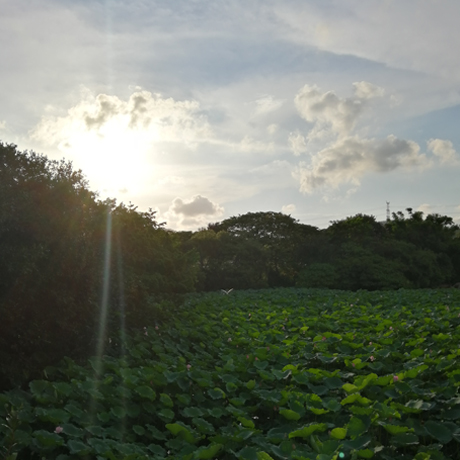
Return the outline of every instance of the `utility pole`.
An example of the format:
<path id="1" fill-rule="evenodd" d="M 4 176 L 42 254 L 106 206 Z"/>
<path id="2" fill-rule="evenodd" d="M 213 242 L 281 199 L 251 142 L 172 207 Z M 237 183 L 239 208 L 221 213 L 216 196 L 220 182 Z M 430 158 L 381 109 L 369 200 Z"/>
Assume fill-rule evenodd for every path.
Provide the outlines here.
<path id="1" fill-rule="evenodd" d="M 390 221 L 390 202 L 387 201 L 386 204 L 387 204 L 386 213 L 387 214 L 386 219 L 388 221 Z"/>

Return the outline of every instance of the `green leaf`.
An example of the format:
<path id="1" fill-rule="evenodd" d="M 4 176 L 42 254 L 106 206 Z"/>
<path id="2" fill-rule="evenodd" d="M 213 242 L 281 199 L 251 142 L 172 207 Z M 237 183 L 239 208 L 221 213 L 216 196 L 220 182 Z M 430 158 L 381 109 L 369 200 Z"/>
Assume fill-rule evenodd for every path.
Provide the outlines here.
<path id="1" fill-rule="evenodd" d="M 412 430 L 408 427 L 398 425 L 384 424 L 383 425 L 384 429 L 389 433 L 393 435 L 399 434 L 401 433 L 405 433 Z"/>
<path id="2" fill-rule="evenodd" d="M 176 397 L 179 402 L 186 406 L 189 406 L 191 402 L 191 398 L 190 395 L 186 394 L 180 394 L 176 395 Z"/>
<path id="3" fill-rule="evenodd" d="M 209 415 L 215 418 L 219 418 L 226 414 L 226 411 L 220 407 L 215 407 L 213 408 L 208 410 Z"/>
<path id="4" fill-rule="evenodd" d="M 160 402 L 165 406 L 171 408 L 174 406 L 173 402 L 170 396 L 164 393 L 161 393 L 160 396 Z"/>
<path id="5" fill-rule="evenodd" d="M 170 409 L 163 409 L 159 411 L 158 410 L 158 415 L 165 421 L 169 421 L 173 419 L 174 419 L 175 415 L 173 411 Z"/>
<path id="6" fill-rule="evenodd" d="M 371 441 L 372 440 L 371 436 L 367 435 L 363 436 L 361 436 L 353 440 L 347 440 L 343 442 L 344 447 L 351 449 L 358 450 L 364 449 Z"/>
<path id="7" fill-rule="evenodd" d="M 325 385 L 330 389 L 335 389 L 342 388 L 344 384 L 343 385 L 343 381 L 340 378 L 336 377 L 329 377 L 324 380 Z"/>
<path id="8" fill-rule="evenodd" d="M 374 451 L 370 449 L 366 449 L 362 450 L 359 450 L 357 453 L 358 457 L 364 458 L 367 459 L 371 459 L 374 455 Z"/>
<path id="9" fill-rule="evenodd" d="M 63 423 L 67 422 L 69 420 L 70 416 L 68 412 L 62 409 L 54 408 L 44 408 L 38 407 L 35 412 L 36 414 L 41 420 L 50 422 L 57 425 Z"/>
<path id="10" fill-rule="evenodd" d="M 442 423 L 429 420 L 424 425 L 427 432 L 441 443 L 446 444 L 452 440 L 452 431 L 442 424 Z"/>
<path id="11" fill-rule="evenodd" d="M 222 389 L 216 387 L 216 388 L 208 390 L 208 394 L 210 395 L 212 399 L 216 400 L 219 399 L 224 399 L 226 396 Z"/>
<path id="12" fill-rule="evenodd" d="M 359 391 L 359 388 L 355 385 L 348 383 L 347 383 L 342 386 L 342 387 L 345 392 L 350 394 L 351 393 L 355 393 Z"/>
<path id="13" fill-rule="evenodd" d="M 203 415 L 203 411 L 200 408 L 196 407 L 186 407 L 182 412 L 185 417 L 191 417 L 189 418 L 195 417 L 199 417 Z"/>
<path id="14" fill-rule="evenodd" d="M 110 409 L 110 412 L 118 418 L 120 419 L 125 417 L 126 415 L 125 409 L 123 407 L 119 406 L 115 406 Z"/>
<path id="15" fill-rule="evenodd" d="M 147 424 L 149 425 L 146 425 L 149 431 L 154 438 L 161 441 L 166 440 L 166 437 L 164 433 L 159 430 L 154 426 Z"/>
<path id="16" fill-rule="evenodd" d="M 199 431 L 208 434 L 213 434 L 215 430 L 213 425 L 202 418 L 193 418 L 192 421 Z"/>
<path id="17" fill-rule="evenodd" d="M 58 434 L 43 430 L 37 430 L 32 433 L 32 435 L 38 442 L 42 446 L 47 448 L 60 446 L 64 444 L 63 438 Z"/>
<path id="18" fill-rule="evenodd" d="M 71 454 L 86 455 L 90 452 L 91 449 L 85 444 L 79 441 L 75 440 L 69 440 L 67 443 L 68 448 L 69 446 L 70 452 Z"/>
<path id="19" fill-rule="evenodd" d="M 289 433 L 289 439 L 299 437 L 305 438 L 309 436 L 313 433 L 317 431 L 324 431 L 327 429 L 327 425 L 323 423 L 314 423 L 307 425 L 300 429 Z"/>
<path id="20" fill-rule="evenodd" d="M 104 430 L 101 426 L 97 426 L 97 425 L 95 426 L 91 426 L 85 427 L 85 430 L 92 434 L 94 436 L 103 437 L 104 435 Z"/>
<path id="21" fill-rule="evenodd" d="M 345 428 L 336 428 L 332 430 L 330 434 L 333 438 L 338 439 L 340 440 L 345 438 L 347 433 L 347 429 Z"/>
<path id="22" fill-rule="evenodd" d="M 357 417 L 352 417 L 349 422 L 347 426 L 348 431 L 348 435 L 352 437 L 356 437 L 362 434 L 367 431 L 368 427 L 361 418 Z"/>
<path id="23" fill-rule="evenodd" d="M 342 405 L 335 399 L 331 399 L 327 401 L 324 401 L 323 403 L 324 407 L 334 412 L 338 412 L 342 409 Z"/>
<path id="24" fill-rule="evenodd" d="M 246 387 L 250 390 L 254 389 L 255 385 L 256 387 L 256 382 L 255 380 L 251 380 L 246 383 Z"/>
<path id="25" fill-rule="evenodd" d="M 148 399 L 152 401 L 156 399 L 156 394 L 154 390 L 148 386 L 147 385 L 143 385 L 135 388 L 134 391 L 142 397 Z"/>
<path id="26" fill-rule="evenodd" d="M 77 437 L 82 437 L 83 433 L 83 430 L 79 428 L 78 429 L 75 425 L 68 423 L 62 425 L 63 430 L 63 434 L 64 433 L 70 436 Z"/>
<path id="27" fill-rule="evenodd" d="M 414 445 L 419 444 L 419 440 L 418 436 L 412 433 L 402 433 L 392 436 L 392 437 L 390 441 L 392 445 L 397 446 L 401 446 L 401 447 L 410 445 Z"/>
<path id="28" fill-rule="evenodd" d="M 300 419 L 301 415 L 298 413 L 292 410 L 288 409 L 282 409 L 278 412 L 282 415 L 288 420 L 294 420 L 296 421 Z"/>
<path id="29" fill-rule="evenodd" d="M 111 418 L 109 413 L 105 412 L 102 412 L 97 414 L 97 418 L 102 422 L 105 423 L 109 422 L 110 418 Z"/>
<path id="30" fill-rule="evenodd" d="M 222 449 L 223 445 L 221 444 L 211 444 L 207 447 L 202 447 L 195 452 L 194 457 L 194 458 L 198 459 L 209 460 L 211 459 Z"/>
<path id="31" fill-rule="evenodd" d="M 137 425 L 133 425 L 132 429 L 133 429 L 134 432 L 140 436 L 143 436 L 145 433 L 145 428 L 143 426 Z"/>
<path id="32" fill-rule="evenodd" d="M 453 408 L 445 410 L 442 414 L 442 417 L 445 419 L 452 420 L 456 420 L 460 418 L 460 408 Z"/>
<path id="33" fill-rule="evenodd" d="M 158 456 L 162 457 L 166 456 L 166 451 L 162 446 L 154 444 L 149 444 L 151 445 L 147 446 L 147 449 L 154 454 L 158 455 Z"/>
<path id="34" fill-rule="evenodd" d="M 258 452 L 257 455 L 257 459 L 260 460 L 274 460 L 270 455 L 265 452 Z"/>
<path id="35" fill-rule="evenodd" d="M 254 448 L 248 447 L 246 447 L 242 449 L 237 453 L 236 454 L 237 458 L 244 460 L 258 460 L 257 454 L 257 450 Z"/>
<path id="36" fill-rule="evenodd" d="M 254 366 L 258 369 L 260 370 L 264 370 L 269 365 L 268 361 L 260 361 L 258 360 L 254 362 Z"/>
<path id="37" fill-rule="evenodd" d="M 179 435 L 186 441 L 191 444 L 193 444 L 197 441 L 190 430 L 190 429 L 178 423 L 173 423 L 175 424 L 166 424 L 166 428 L 175 436 L 179 436 Z"/>
<path id="38" fill-rule="evenodd" d="M 242 425 L 243 426 L 247 428 L 254 429 L 255 427 L 255 425 L 253 421 L 245 418 L 243 417 L 238 417 L 238 420 Z"/>
<path id="39" fill-rule="evenodd" d="M 406 403 L 405 406 L 412 409 L 423 410 L 429 410 L 433 407 L 434 403 L 426 402 L 422 400 L 411 400 Z"/>
<path id="40" fill-rule="evenodd" d="M 91 438 L 89 439 L 88 440 L 88 444 L 95 450 L 97 454 L 103 455 L 112 450 L 110 446 L 105 440 L 96 438 Z"/>

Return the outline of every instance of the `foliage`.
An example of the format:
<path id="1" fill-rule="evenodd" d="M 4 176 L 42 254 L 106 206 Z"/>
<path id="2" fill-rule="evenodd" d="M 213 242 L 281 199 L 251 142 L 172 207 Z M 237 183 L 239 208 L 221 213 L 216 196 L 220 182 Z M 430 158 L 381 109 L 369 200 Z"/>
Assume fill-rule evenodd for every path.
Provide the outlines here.
<path id="1" fill-rule="evenodd" d="M 305 459 L 372 458 L 376 460 L 399 459 L 458 459 L 460 436 L 460 369 L 458 355 L 460 294 L 457 290 L 429 291 L 348 292 L 327 290 L 279 289 L 256 291 L 234 291 L 230 294 L 191 295 L 166 326 L 149 324 L 126 342 L 126 354 L 119 358 L 104 356 L 101 366 L 96 357 L 84 368 L 69 360 L 59 368 L 48 368 L 42 379 L 31 382 L 29 391 L 13 390 L 0 395 L 0 415 L 5 422 L 0 429 L 0 444 L 9 455 L 16 453 L 18 460 L 31 458 L 170 459 Z"/>
<path id="2" fill-rule="evenodd" d="M 334 265 L 327 263 L 312 263 L 300 272 L 296 284 L 297 287 L 314 288 L 333 288 L 337 286 L 338 280 L 338 276 L 336 268 Z"/>
<path id="3" fill-rule="evenodd" d="M 305 253 L 310 238 L 318 233 L 318 228 L 303 224 L 285 214 L 273 212 L 258 212 L 256 213 L 249 213 L 227 219 L 219 223 L 210 224 L 207 229 L 218 233 L 223 231 L 232 236 L 234 240 L 243 244 L 259 245 L 263 254 L 259 257 L 257 271 L 263 270 L 264 275 L 257 278 L 265 278 L 269 287 L 282 286 L 293 286 L 298 272 L 301 267 L 300 255 Z M 234 244 L 234 254 L 239 249 Z M 262 287 L 253 285 L 249 287 L 255 288 Z"/>
<path id="4" fill-rule="evenodd" d="M 51 161 L 32 152 L 19 152 L 14 145 L 0 144 L 0 305 L 0 389 L 22 384 L 39 373 L 46 365 L 55 364 L 65 356 L 85 359 L 94 352 L 100 324 L 104 282 L 108 285 L 106 330 L 110 332 L 110 327 L 119 328 L 121 316 L 125 317 L 127 326 L 134 326 L 154 312 L 154 304 L 161 302 L 160 295 L 193 291 L 196 277 L 191 255 L 180 250 L 171 235 L 156 223 L 154 212 L 140 213 L 132 206 L 118 205 L 112 200 L 100 201 L 87 187 L 87 183 L 81 171 L 75 171 L 70 163 Z"/>
<path id="5" fill-rule="evenodd" d="M 257 288 L 267 287 L 266 264 L 266 255 L 263 247 L 259 241 L 250 239 L 241 239 L 225 231 L 202 230 L 194 234 L 188 243 L 187 247 L 194 248 L 199 255 L 199 265 L 201 277 L 201 281 L 198 286 L 198 290 L 213 290 L 234 288 L 238 289 Z"/>
<path id="6" fill-rule="evenodd" d="M 460 240 L 457 236 L 460 230 L 450 217 L 433 214 L 423 217 L 423 213 L 410 211 L 408 218 L 402 213 L 393 214 L 393 219 L 386 222 L 377 222 L 374 216 L 359 214 L 334 222 L 325 230 L 301 224 L 291 217 L 280 213 L 270 212 L 249 213 L 227 219 L 219 223 L 210 224 L 208 228 L 190 235 L 185 247 L 193 247 L 199 255 L 201 261 L 199 290 L 217 290 L 224 287 L 247 288 L 264 288 L 263 279 L 269 287 L 292 286 L 323 287 L 354 290 L 363 289 L 433 288 L 443 285 L 452 285 L 460 280 Z M 246 252 L 249 256 L 245 259 L 240 255 Z"/>

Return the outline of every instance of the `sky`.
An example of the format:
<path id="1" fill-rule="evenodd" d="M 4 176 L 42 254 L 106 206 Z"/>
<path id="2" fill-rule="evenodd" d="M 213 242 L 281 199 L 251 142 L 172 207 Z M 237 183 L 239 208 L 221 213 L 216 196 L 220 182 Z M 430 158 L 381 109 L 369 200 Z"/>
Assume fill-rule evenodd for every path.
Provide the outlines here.
<path id="1" fill-rule="evenodd" d="M 360 213 L 372 215 L 382 222 L 388 212 L 414 210 L 451 216 L 460 224 L 460 26 L 460 2 L 453 0 L 207 0 L 0 0 L 0 141 L 40 153 L 55 161 L 64 158 L 85 174 L 91 189 L 101 197 L 137 205 L 139 210 L 156 209 L 158 220 L 175 230 L 194 230 L 235 215 L 261 211 L 283 212 L 304 223 L 325 229 L 332 222 Z"/>

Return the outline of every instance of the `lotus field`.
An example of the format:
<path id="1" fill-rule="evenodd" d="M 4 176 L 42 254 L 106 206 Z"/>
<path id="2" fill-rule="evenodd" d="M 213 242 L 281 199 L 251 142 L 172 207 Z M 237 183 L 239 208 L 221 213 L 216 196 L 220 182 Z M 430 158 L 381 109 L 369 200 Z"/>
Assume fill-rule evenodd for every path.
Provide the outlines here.
<path id="1" fill-rule="evenodd" d="M 110 338 L 111 353 L 82 367 L 69 360 L 60 367 L 46 370 L 42 380 L 31 381 L 29 391 L 13 390 L 0 395 L 0 414 L 3 424 L 0 428 L 0 458 L 11 459 L 233 459 L 263 460 L 276 459 L 417 459 L 460 459 L 460 290 L 425 290 L 381 292 L 292 289 L 190 295 L 181 307 L 173 311 L 167 323 L 149 324 L 122 343 L 116 338 Z"/>

